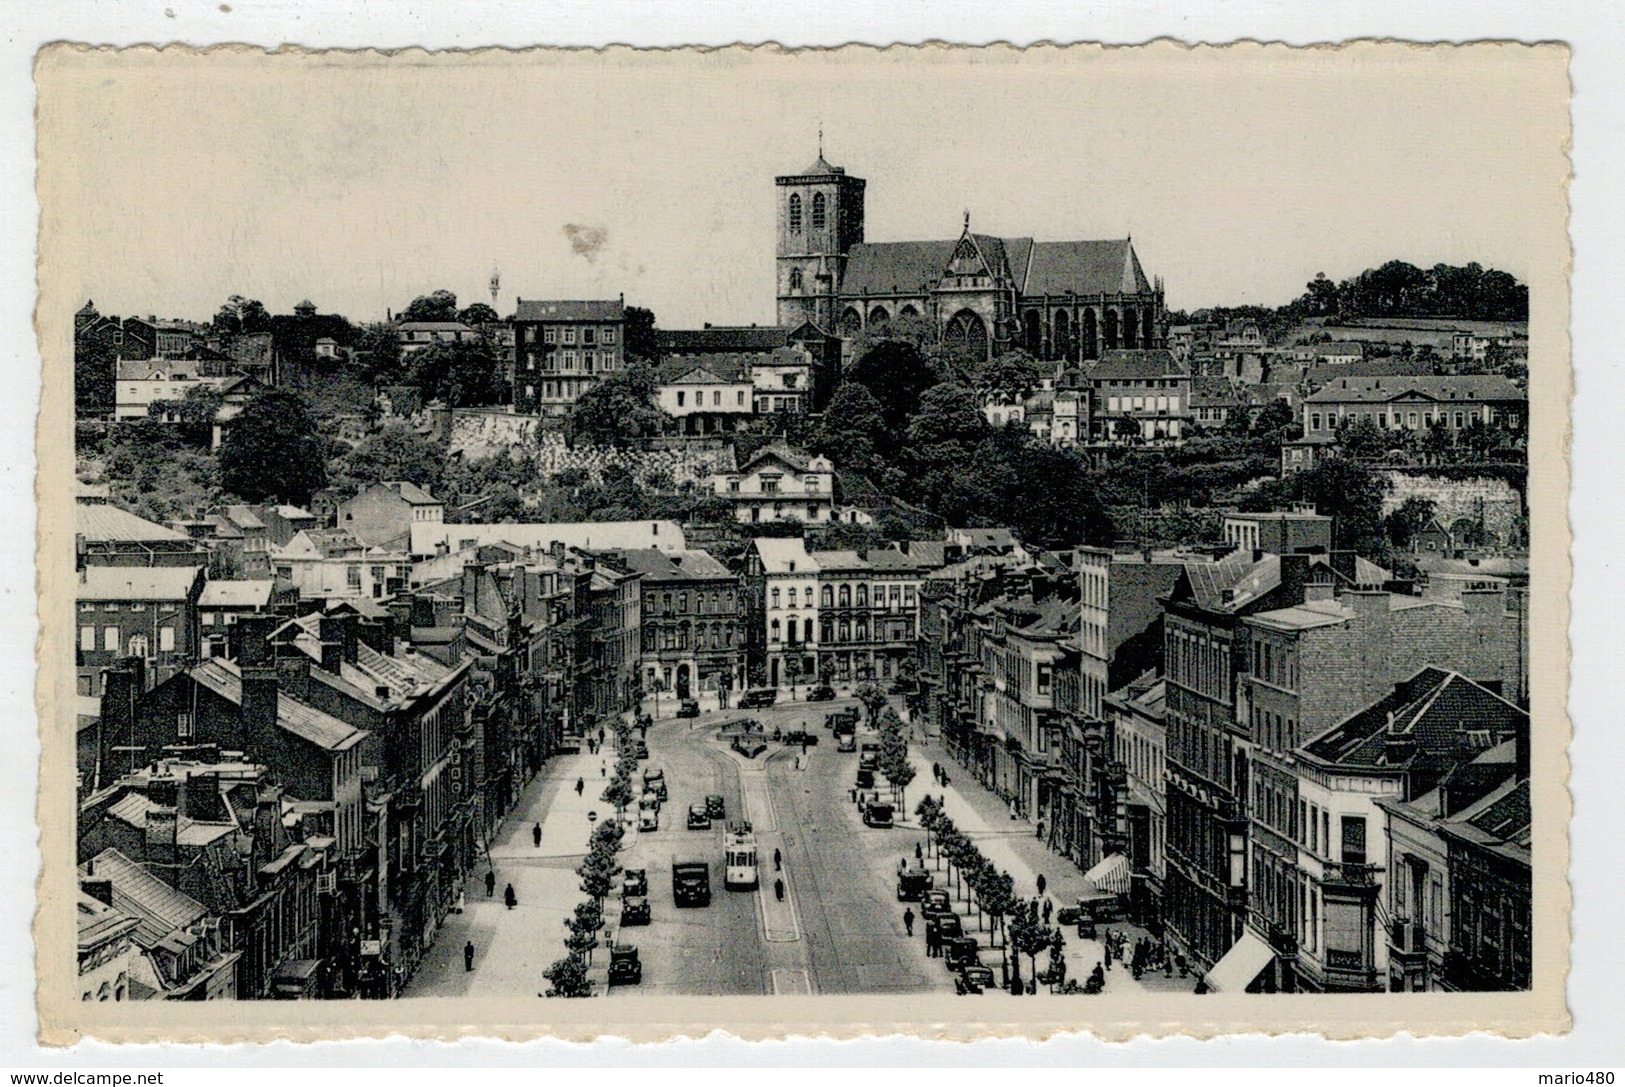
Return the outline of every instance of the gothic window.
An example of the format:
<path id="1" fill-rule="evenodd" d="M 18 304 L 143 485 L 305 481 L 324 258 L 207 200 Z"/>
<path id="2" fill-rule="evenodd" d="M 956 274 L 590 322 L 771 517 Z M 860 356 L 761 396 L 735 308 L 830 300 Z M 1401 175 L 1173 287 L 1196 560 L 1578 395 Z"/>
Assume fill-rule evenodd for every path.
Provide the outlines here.
<path id="1" fill-rule="evenodd" d="M 1142 344 L 1148 347 L 1152 344 L 1153 338 L 1153 330 L 1154 326 L 1152 309 L 1148 307 L 1142 313 L 1143 321 Z"/>
<path id="2" fill-rule="evenodd" d="M 1138 328 L 1138 323 L 1135 311 L 1130 309 L 1125 312 L 1122 331 L 1124 348 L 1133 349 L 1139 347 L 1137 334 Z"/>
<path id="3" fill-rule="evenodd" d="M 968 358 L 985 359 L 987 354 L 987 335 L 986 328 L 980 316 L 968 309 L 960 311 L 949 320 L 944 333 L 944 339 L 947 345 Z"/>
<path id="4" fill-rule="evenodd" d="M 1115 349 L 1119 346 L 1118 333 L 1118 313 L 1114 310 L 1107 310 L 1105 317 L 1105 348 L 1110 349 Z"/>
<path id="5" fill-rule="evenodd" d="M 862 330 L 862 316 L 856 308 L 848 307 L 843 311 L 840 323 L 840 335 L 844 338 L 850 338 L 857 335 Z"/>
<path id="6" fill-rule="evenodd" d="M 788 213 L 789 223 L 789 228 L 792 233 L 800 233 L 802 229 L 802 202 L 799 194 L 791 194 L 789 201 L 789 209 Z"/>
<path id="7" fill-rule="evenodd" d="M 876 328 L 881 327 L 888 323 L 889 319 L 889 314 L 883 307 L 877 306 L 870 311 L 868 319 L 868 324 L 870 328 Z"/>
<path id="8" fill-rule="evenodd" d="M 1027 310 L 1023 316 L 1023 336 L 1024 346 L 1028 353 L 1036 358 L 1041 356 L 1042 337 L 1040 313 L 1036 310 Z"/>
<path id="9" fill-rule="evenodd" d="M 803 288 L 803 278 L 800 269 L 792 269 L 789 278 L 789 289 L 793 292 L 800 292 Z"/>
<path id="10" fill-rule="evenodd" d="M 813 195 L 811 210 L 811 226 L 813 230 L 818 231 L 823 230 L 826 225 L 826 202 L 824 194 L 817 193 Z"/>
<path id="11" fill-rule="evenodd" d="M 899 312 L 899 317 L 902 318 L 919 316 L 919 311 L 913 304 L 905 304 Z"/>
<path id="12" fill-rule="evenodd" d="M 1093 309 L 1084 310 L 1082 321 L 1082 358 L 1087 359 L 1094 359 L 1097 355 L 1097 345 L 1098 331 L 1097 320 Z"/>

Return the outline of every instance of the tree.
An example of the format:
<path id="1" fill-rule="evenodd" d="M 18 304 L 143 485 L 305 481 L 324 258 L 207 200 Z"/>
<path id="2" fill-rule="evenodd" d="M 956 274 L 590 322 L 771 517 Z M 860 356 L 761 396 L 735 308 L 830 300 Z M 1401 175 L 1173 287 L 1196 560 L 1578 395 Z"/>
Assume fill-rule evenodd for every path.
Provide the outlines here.
<path id="1" fill-rule="evenodd" d="M 1434 501 L 1414 494 L 1404 500 L 1399 507 L 1384 520 L 1390 540 L 1395 548 L 1401 550 L 1409 548 L 1415 535 L 1423 531 L 1436 518 L 1436 507 Z"/>
<path id="2" fill-rule="evenodd" d="M 1386 559 L 1387 534 L 1381 515 L 1383 497 L 1391 485 L 1388 478 L 1373 472 L 1353 459 L 1338 455 L 1321 460 L 1309 469 L 1292 474 L 1286 481 L 1288 496 L 1292 501 L 1313 502 L 1319 512 L 1333 516 L 1334 547 L 1351 550 L 1375 561 Z"/>
<path id="3" fill-rule="evenodd" d="M 268 330 L 270 323 L 270 316 L 260 301 L 233 294 L 221 307 L 211 322 L 215 330 L 225 334 L 255 334 Z"/>
<path id="4" fill-rule="evenodd" d="M 355 361 L 362 376 L 376 383 L 383 384 L 394 380 L 399 376 L 401 367 L 400 343 L 396 330 L 384 324 L 370 324 L 360 329 L 353 344 Z"/>
<path id="5" fill-rule="evenodd" d="M 1389 439 L 1372 421 L 1363 419 L 1355 420 L 1351 418 L 1337 427 L 1337 441 L 1340 451 L 1347 456 L 1364 460 L 1379 460 L 1387 450 Z"/>
<path id="6" fill-rule="evenodd" d="M 161 414 L 165 411 L 172 411 L 182 438 L 194 446 L 206 449 L 212 447 L 214 428 L 224 403 L 224 395 L 216 386 L 198 385 L 189 388 L 182 399 L 165 405 L 153 404 L 153 414 Z"/>
<path id="7" fill-rule="evenodd" d="M 660 714 L 659 700 L 661 695 L 669 689 L 667 683 L 657 674 L 648 685 L 648 694 L 652 696 L 654 705 L 654 716 L 658 718 Z"/>
<path id="8" fill-rule="evenodd" d="M 634 364 L 599 381 L 575 401 L 569 419 L 569 435 L 574 444 L 603 445 L 624 448 L 639 440 L 659 434 L 666 418 L 655 404 L 656 378 L 647 366 Z"/>
<path id="9" fill-rule="evenodd" d="M 401 322 L 422 322 L 435 321 L 446 322 L 458 320 L 457 296 L 452 292 L 444 289 L 438 289 L 428 295 L 415 298 L 397 317 Z"/>
<path id="10" fill-rule="evenodd" d="M 276 498 L 294 505 L 307 505 L 313 493 L 327 484 L 327 471 L 322 442 L 302 399 L 295 393 L 272 388 L 252 397 L 227 431 L 218 456 L 223 488 L 252 503 Z"/>
<path id="11" fill-rule="evenodd" d="M 879 405 L 886 430 L 882 432 L 894 440 L 904 434 L 910 416 L 919 410 L 921 397 L 926 390 L 939 383 L 938 369 L 913 343 L 889 339 L 880 342 L 857 359 L 848 376 L 849 380 L 867 387 Z M 880 452 L 889 457 L 896 449 L 882 445 Z"/>
<path id="12" fill-rule="evenodd" d="M 482 302 L 478 302 L 470 305 L 459 312 L 456 319 L 469 326 L 477 328 L 500 324 L 502 319 L 492 307 Z"/>
<path id="13" fill-rule="evenodd" d="M 409 355 L 403 360 L 406 370 L 404 382 L 418 387 L 424 401 L 443 400 L 449 407 L 472 407 L 504 403 L 509 397 L 505 368 L 493 344 L 481 337 L 472 341 L 438 341 Z"/>
<path id="14" fill-rule="evenodd" d="M 789 682 L 791 691 L 790 695 L 792 702 L 796 696 L 796 691 L 802 671 L 802 662 L 799 655 L 791 655 L 785 658 L 785 667 L 786 677 Z"/>
<path id="15" fill-rule="evenodd" d="M 894 791 L 894 798 L 899 807 L 905 807 L 905 791 L 916 775 L 915 768 L 907 757 L 907 746 L 906 741 L 901 744 L 901 750 L 886 758 L 884 750 L 881 765 L 882 772 Z"/>
<path id="16" fill-rule="evenodd" d="M 832 397 L 821 420 L 815 444 L 818 451 L 830 456 L 840 455 L 842 466 L 865 472 L 872 465 L 883 443 L 887 443 L 886 424 L 879 402 L 867 386 L 856 382 L 846 382 L 840 386 Z"/>
<path id="17" fill-rule="evenodd" d="M 440 490 L 444 466 L 443 453 L 439 447 L 402 422 L 388 422 L 366 438 L 337 464 L 339 474 L 346 476 L 360 489 L 379 482 L 392 481 L 410 482 L 433 493 Z"/>
<path id="18" fill-rule="evenodd" d="M 587 974 L 586 964 L 580 959 L 574 956 L 569 956 L 550 965 L 544 973 L 544 978 L 551 984 L 545 995 L 549 997 L 581 998 L 592 996 L 592 983 Z"/>
<path id="19" fill-rule="evenodd" d="M 636 359 L 652 365 L 659 361 L 658 337 L 654 314 L 644 307 L 629 306 L 624 309 L 623 333 L 624 337 L 624 353 L 628 360 Z"/>
<path id="20" fill-rule="evenodd" d="M 877 723 L 881 711 L 886 705 L 886 695 L 877 685 L 869 680 L 859 684 L 853 693 L 860 703 L 866 710 L 871 727 Z"/>
<path id="21" fill-rule="evenodd" d="M 76 414 L 111 414 L 115 406 L 117 351 L 110 345 L 98 342 L 76 344 L 74 358 L 75 404 Z"/>
<path id="22" fill-rule="evenodd" d="M 1258 414 L 1251 427 L 1251 431 L 1261 442 L 1272 445 L 1279 445 L 1282 440 L 1286 440 L 1288 433 L 1295 430 L 1298 425 L 1298 418 L 1286 400 L 1278 399 L 1266 405 Z"/>
<path id="23" fill-rule="evenodd" d="M 1041 371 L 1037 362 L 1024 351 L 1016 350 L 1002 353 L 972 368 L 972 387 L 986 395 L 1000 395 L 1011 401 L 1025 400 L 1040 385 Z"/>

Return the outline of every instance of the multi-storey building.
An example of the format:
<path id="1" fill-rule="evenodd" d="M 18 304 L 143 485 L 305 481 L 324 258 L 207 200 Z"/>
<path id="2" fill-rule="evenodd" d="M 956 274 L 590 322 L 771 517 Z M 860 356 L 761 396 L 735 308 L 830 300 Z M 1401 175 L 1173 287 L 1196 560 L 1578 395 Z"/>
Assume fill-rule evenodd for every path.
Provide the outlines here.
<path id="1" fill-rule="evenodd" d="M 1246 904 L 1248 757 L 1250 735 L 1237 711 L 1238 681 L 1248 659 L 1248 626 L 1241 621 L 1248 615 L 1302 602 L 1309 558 L 1303 555 L 1267 555 L 1238 551 L 1216 562 L 1186 564 L 1165 600 L 1164 657 L 1166 687 L 1167 828 L 1164 918 L 1170 943 L 1186 960 L 1204 970 L 1216 964 L 1243 935 Z"/>
<path id="2" fill-rule="evenodd" d="M 810 553 L 818 571 L 818 675 L 839 682 L 893 678 L 902 660 L 916 655 L 915 643 L 918 633 L 919 569 L 905 554 L 890 550 L 865 552 L 833 550 Z"/>
<path id="3" fill-rule="evenodd" d="M 818 674 L 818 602 L 819 566 L 800 538 L 762 538 L 755 539 L 746 557 L 745 585 L 748 614 L 746 635 L 747 669 L 750 684 L 789 685 L 792 675 L 809 682 Z"/>
<path id="4" fill-rule="evenodd" d="M 1334 438 L 1339 427 L 1346 423 L 1365 422 L 1387 432 L 1422 432 L 1436 426 L 1457 437 L 1476 424 L 1499 429 L 1514 440 L 1524 436 L 1527 417 L 1527 393 L 1504 377 L 1493 375 L 1466 376 L 1391 376 L 1338 378 L 1303 399 L 1302 412 L 1303 440 Z"/>
<path id="5" fill-rule="evenodd" d="M 1080 585 L 1081 711 L 1087 720 L 1102 721 L 1108 716 L 1105 698 L 1147 670 L 1159 668 L 1162 658 L 1163 597 L 1173 586 L 1186 563 L 1196 559 L 1189 553 L 1079 547 L 1074 550 Z"/>
<path id="6" fill-rule="evenodd" d="M 659 687 L 681 699 L 695 698 L 699 692 L 722 692 L 744 688 L 745 614 L 742 580 L 705 551 L 692 550 L 670 553 L 653 549 L 632 549 L 612 552 L 615 562 L 642 575 L 641 688 L 647 693 Z"/>
<path id="7" fill-rule="evenodd" d="M 776 445 L 763 448 L 736 471 L 719 473 L 710 478 L 716 496 L 734 504 L 736 520 L 742 523 L 797 521 L 808 523 L 827 523 L 835 519 L 835 468 L 829 458 Z"/>
<path id="8" fill-rule="evenodd" d="M 794 326 L 708 326 L 697 330 L 657 330 L 662 373 L 672 377 L 702 367 L 732 382 L 750 384 L 750 394 L 745 400 L 754 414 L 797 414 L 820 410 L 826 403 L 841 375 L 841 341 L 809 322 Z"/>
<path id="9" fill-rule="evenodd" d="M 285 546 L 271 552 L 272 571 L 276 577 L 292 583 L 303 601 L 327 601 L 359 598 L 376 600 L 388 597 L 407 587 L 412 569 L 409 557 L 404 549 L 389 551 L 379 548 L 369 548 L 349 532 L 341 529 L 303 530 Z"/>
<path id="10" fill-rule="evenodd" d="M 1179 445 L 1193 422 L 1191 411 L 1191 375 L 1178 364 L 1168 350 L 1161 348 L 1108 350 L 1085 375 L 1091 398 L 1091 440 L 1097 443 Z"/>
<path id="11" fill-rule="evenodd" d="M 1226 513 L 1221 529 L 1223 541 L 1240 549 L 1265 551 L 1280 554 L 1299 552 L 1330 551 L 1333 545 L 1333 518 L 1316 513 L 1312 504 L 1288 511 Z"/>
<path id="12" fill-rule="evenodd" d="M 92 566 L 81 568 L 76 592 L 77 623 L 76 662 L 79 694 L 100 695 L 99 676 L 121 658 L 140 658 L 149 682 L 161 684 L 197 657 L 198 649 L 198 601 L 204 585 L 202 567 L 116 567 Z"/>
<path id="13" fill-rule="evenodd" d="M 584 391 L 588 391 L 604 376 L 620 371 L 624 365 L 625 312 L 624 297 L 616 300 L 544 301 L 519 299 L 511 322 L 514 337 L 513 390 L 515 412 L 527 415 L 564 415 Z"/>
<path id="14" fill-rule="evenodd" d="M 410 547 L 413 527 L 420 524 L 437 524 L 444 521 L 444 504 L 418 485 L 403 481 L 389 481 L 369 486 L 339 504 L 334 527 L 352 534 L 367 548 L 381 548 L 387 551 L 405 551 Z"/>
<path id="15" fill-rule="evenodd" d="M 1166 764 L 1165 681 L 1157 674 L 1147 673 L 1108 696 L 1107 705 L 1113 715 L 1112 735 L 1117 760 L 1124 768 L 1126 786 L 1127 856 L 1130 868 L 1130 907 L 1138 921 L 1154 932 L 1162 931 L 1161 909 L 1166 876 L 1165 845 L 1167 830 L 1165 783 Z"/>

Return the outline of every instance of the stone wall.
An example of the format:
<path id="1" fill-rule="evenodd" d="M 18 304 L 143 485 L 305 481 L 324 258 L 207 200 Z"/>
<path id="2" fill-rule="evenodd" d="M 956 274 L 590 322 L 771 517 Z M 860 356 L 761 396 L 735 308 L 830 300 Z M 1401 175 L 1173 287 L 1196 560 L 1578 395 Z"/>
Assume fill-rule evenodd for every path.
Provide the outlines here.
<path id="1" fill-rule="evenodd" d="M 1439 521 L 1447 528 L 1460 518 L 1476 521 L 1481 515 L 1486 528 L 1503 541 L 1517 536 L 1523 515 L 1522 500 L 1519 492 L 1504 480 L 1485 477 L 1457 480 L 1391 471 L 1386 474 L 1393 484 L 1384 500 L 1382 512 L 1385 517 L 1396 509 L 1409 497 L 1420 497 L 1434 502 Z"/>
<path id="2" fill-rule="evenodd" d="M 567 445 L 562 431 L 548 427 L 537 417 L 485 411 L 459 410 L 440 414 L 430 429 L 443 434 L 450 452 L 460 453 L 469 461 L 483 460 L 505 449 L 515 456 L 528 451 L 535 456 L 541 480 L 550 480 L 565 472 L 579 473 L 592 482 L 600 482 L 605 468 L 622 467 L 642 482 L 659 476 L 678 486 L 702 481 L 714 473 L 736 470 L 733 445 L 715 440 L 656 439 L 649 448 L 623 450 L 609 447 Z"/>

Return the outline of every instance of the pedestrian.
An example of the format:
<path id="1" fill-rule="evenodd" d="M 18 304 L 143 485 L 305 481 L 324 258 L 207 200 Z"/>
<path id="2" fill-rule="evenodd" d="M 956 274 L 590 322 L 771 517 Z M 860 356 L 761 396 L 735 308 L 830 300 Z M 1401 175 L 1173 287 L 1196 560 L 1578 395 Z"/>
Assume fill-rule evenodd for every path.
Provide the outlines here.
<path id="1" fill-rule="evenodd" d="M 1009 815 L 1009 819 L 1013 821 L 1019 818 L 1016 804 L 1013 799 L 1009 803 L 1008 811 Z"/>
<path id="2" fill-rule="evenodd" d="M 516 894 L 511 883 L 506 885 L 504 897 L 506 907 L 510 910 L 516 906 L 517 902 Z"/>
<path id="3" fill-rule="evenodd" d="M 774 887 L 776 898 L 780 902 L 784 901 L 785 893 L 785 885 L 783 880 L 780 878 L 775 880 Z"/>
<path id="4" fill-rule="evenodd" d="M 601 762 L 601 778 L 607 778 L 607 762 Z"/>
<path id="5" fill-rule="evenodd" d="M 775 848 L 773 852 L 773 862 L 775 871 L 782 871 L 782 855 L 779 848 Z"/>
<path id="6" fill-rule="evenodd" d="M 582 796 L 584 791 L 584 778 L 578 777 L 575 788 L 578 797 Z"/>
<path id="7" fill-rule="evenodd" d="M 932 768 L 933 778 L 936 781 L 940 782 L 942 772 L 940 764 L 941 763 L 933 762 Z"/>
<path id="8" fill-rule="evenodd" d="M 493 870 L 488 870 L 485 876 L 485 885 L 488 899 L 493 897 L 496 880 Z"/>
<path id="9" fill-rule="evenodd" d="M 597 732 L 597 741 L 600 745 L 604 742 L 606 735 L 604 728 L 600 726 Z"/>
<path id="10" fill-rule="evenodd" d="M 933 925 L 928 921 L 925 932 L 926 946 L 928 957 L 940 957 L 940 931 L 937 926 Z"/>
<path id="11" fill-rule="evenodd" d="M 463 954 L 465 965 L 465 972 L 472 971 L 475 952 L 474 946 L 471 940 L 464 943 Z"/>
<path id="12" fill-rule="evenodd" d="M 1045 824 L 1043 820 L 1039 820 L 1036 824 L 1036 829 L 1035 836 L 1040 840 L 1044 839 Z"/>
<path id="13" fill-rule="evenodd" d="M 1042 912 L 1043 924 L 1047 926 L 1050 924 L 1053 908 L 1053 903 L 1047 896 L 1044 901 Z"/>
<path id="14" fill-rule="evenodd" d="M 921 843 L 917 842 L 915 845 L 915 856 L 917 861 L 923 862 L 923 847 Z"/>
<path id="15" fill-rule="evenodd" d="M 1047 884 L 1044 874 L 1039 874 L 1036 879 L 1036 885 L 1038 894 L 1042 896 L 1045 892 Z"/>
<path id="16" fill-rule="evenodd" d="M 906 907 L 903 917 L 906 933 L 908 937 L 912 937 L 914 928 L 915 916 L 911 908 Z"/>
<path id="17" fill-rule="evenodd" d="M 538 821 L 533 827 L 533 845 L 536 849 L 540 847 L 542 836 L 542 829 Z"/>

